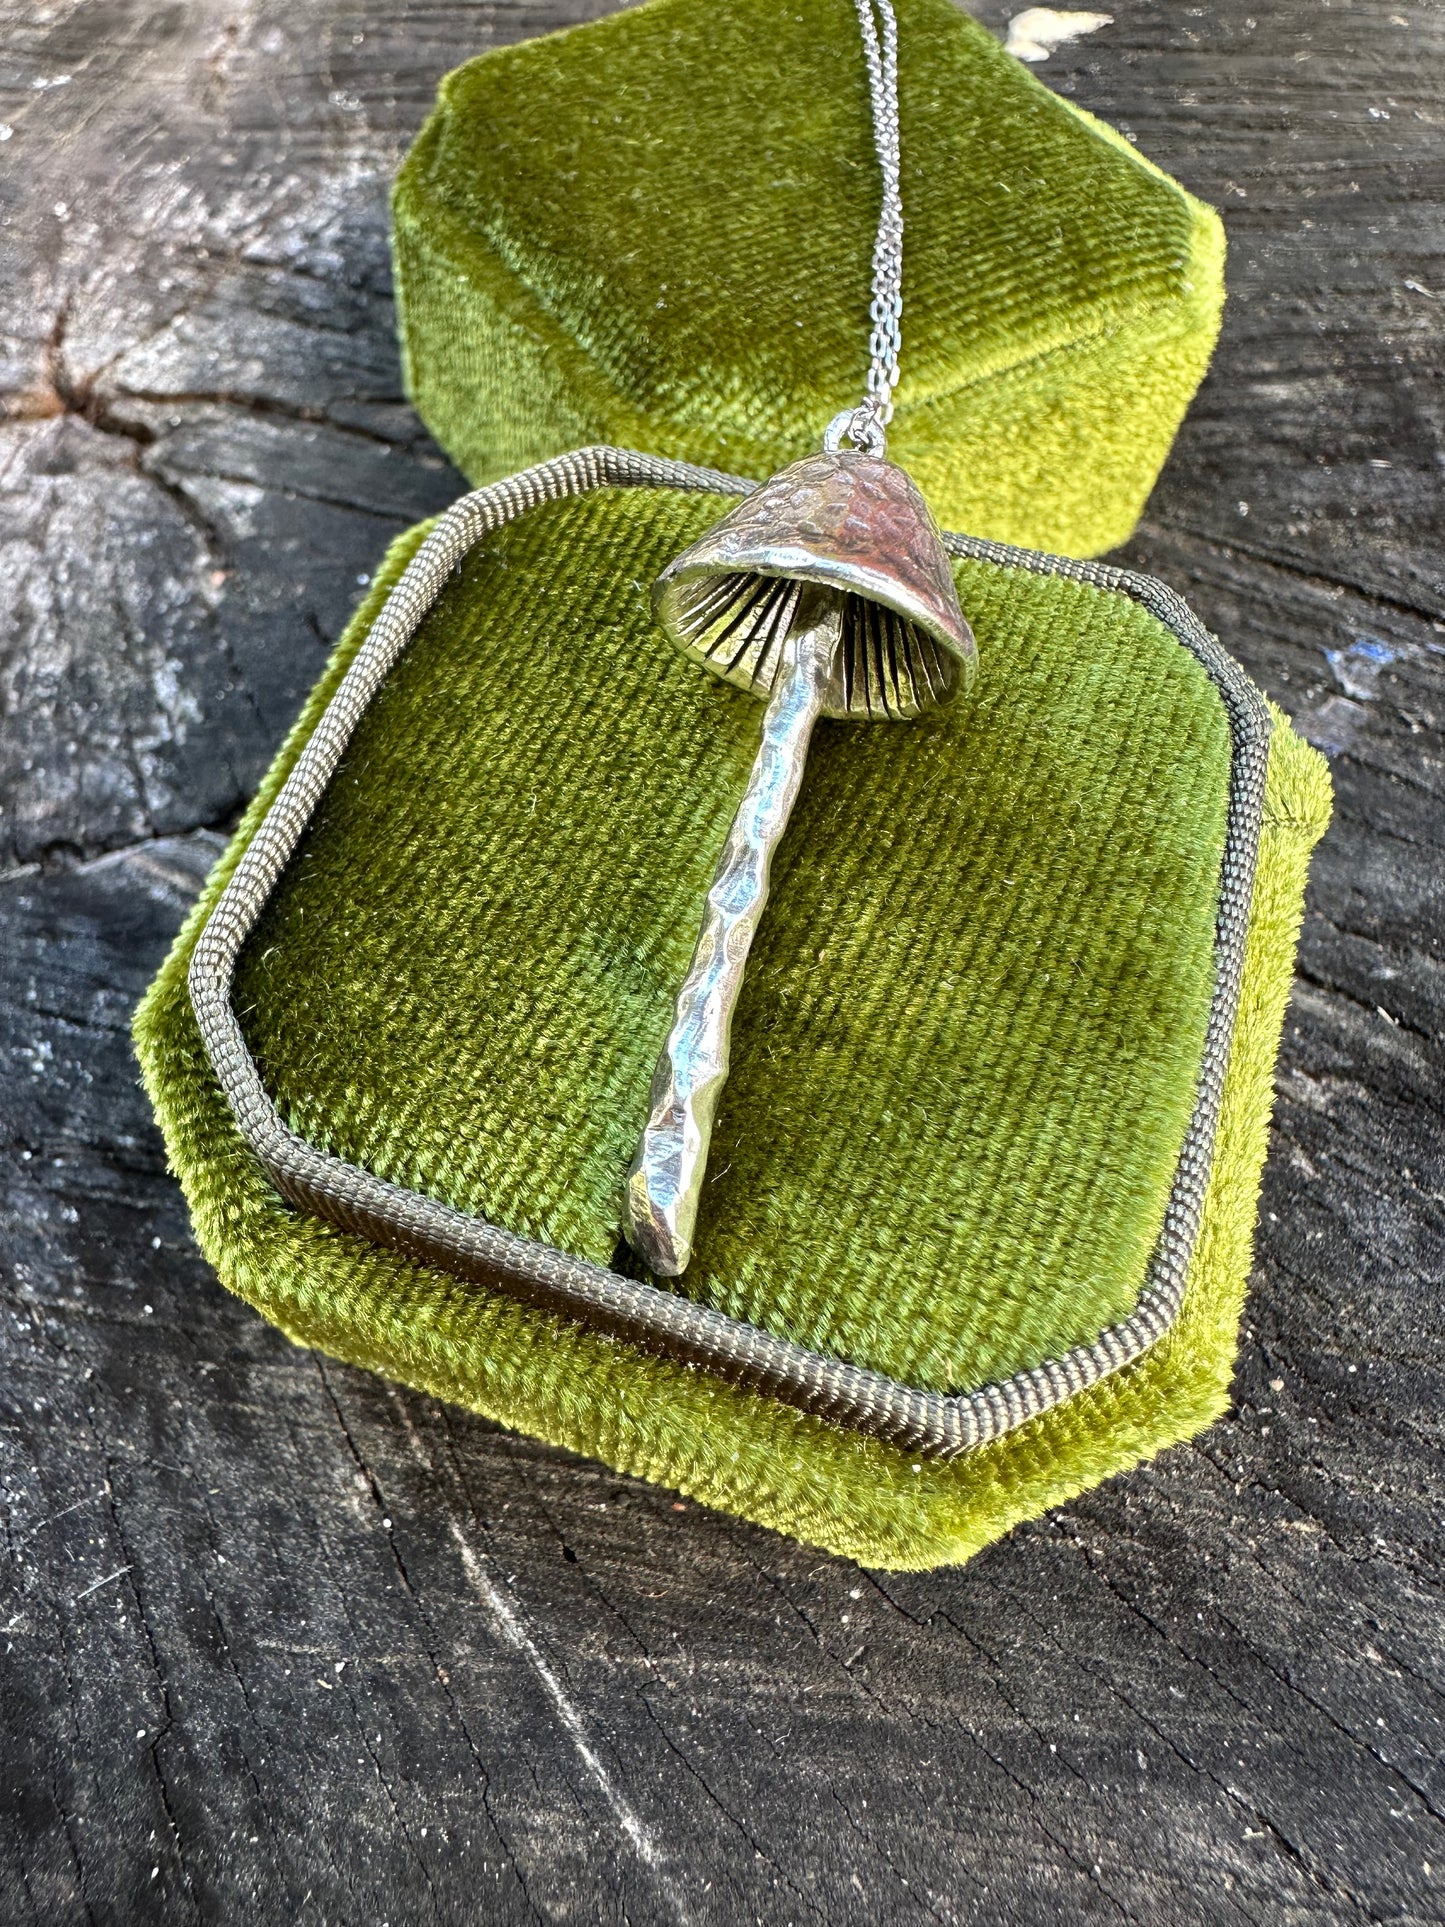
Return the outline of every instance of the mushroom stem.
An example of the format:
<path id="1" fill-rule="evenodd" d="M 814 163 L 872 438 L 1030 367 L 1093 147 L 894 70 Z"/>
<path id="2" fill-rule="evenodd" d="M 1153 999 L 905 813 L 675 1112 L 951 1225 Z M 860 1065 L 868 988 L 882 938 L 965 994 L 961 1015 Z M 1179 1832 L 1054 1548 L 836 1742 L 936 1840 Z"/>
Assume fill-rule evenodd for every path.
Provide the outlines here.
<path id="1" fill-rule="evenodd" d="M 715 1115 L 728 1072 L 731 1025 L 752 941 L 768 896 L 771 859 L 798 797 L 810 738 L 830 684 L 842 630 L 842 597 L 817 591 L 801 607 L 764 718 L 762 735 L 747 789 L 734 818 L 707 897 L 701 932 L 675 1007 L 674 1022 L 651 1083 L 650 1114 L 627 1178 L 625 1212 L 627 1239 L 655 1275 L 679 1276 L 689 1263 Z"/>

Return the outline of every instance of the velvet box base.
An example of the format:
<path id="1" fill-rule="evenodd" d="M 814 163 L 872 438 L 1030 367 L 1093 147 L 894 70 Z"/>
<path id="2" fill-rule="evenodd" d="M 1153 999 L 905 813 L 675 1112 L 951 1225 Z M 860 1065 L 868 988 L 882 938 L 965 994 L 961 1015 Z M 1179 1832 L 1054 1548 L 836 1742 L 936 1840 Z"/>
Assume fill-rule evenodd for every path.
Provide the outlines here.
<path id="1" fill-rule="evenodd" d="M 915 726 L 822 725 L 744 993 L 695 1260 L 679 1289 L 749 1325 L 933 1392 L 988 1386 L 1093 1339 L 1140 1301 L 1192 1113 L 1211 1003 L 1232 746 L 1220 693 L 1166 625 L 1121 591 L 972 558 L 955 571 L 983 664 L 974 698 Z M 717 496 L 606 488 L 529 510 L 471 550 L 369 708 L 242 957 L 234 1006 L 282 1120 L 303 1139 L 394 1182 L 596 1264 L 620 1266 L 620 1189 L 709 876 L 757 739 L 758 707 L 676 655 L 651 622 L 649 582 L 725 505 Z M 1198 1234 L 1179 1317 L 1143 1358 L 991 1443 L 946 1461 L 862 1433 L 379 1245 L 285 1203 L 241 1136 L 203 1047 L 185 977 L 200 927 L 425 531 L 398 542 L 136 1019 L 141 1063 L 203 1246 L 224 1282 L 295 1338 L 870 1565 L 913 1568 L 960 1560 L 1005 1529 L 1209 1422 L 1226 1401 L 1306 866 L 1330 807 L 1323 762 L 1275 718 L 1241 984 Z"/>

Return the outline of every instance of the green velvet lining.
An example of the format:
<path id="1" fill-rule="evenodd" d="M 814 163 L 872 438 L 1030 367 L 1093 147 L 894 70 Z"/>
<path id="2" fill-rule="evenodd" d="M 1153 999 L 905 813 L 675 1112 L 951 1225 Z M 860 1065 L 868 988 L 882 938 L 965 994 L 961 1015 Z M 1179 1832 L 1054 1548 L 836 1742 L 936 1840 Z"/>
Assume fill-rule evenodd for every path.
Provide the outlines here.
<path id="1" fill-rule="evenodd" d="M 920 1383 L 962 1390 L 1093 1336 L 1136 1298 L 1189 1112 L 1206 1011 L 1228 745 L 1219 699 L 1187 651 L 1125 597 L 986 565 L 959 565 L 960 596 L 981 640 L 981 683 L 973 700 L 921 725 L 822 727 L 744 997 L 698 1256 L 682 1287 L 773 1330 Z M 316 1144 L 605 1264 L 614 1258 L 619 1187 L 707 879 L 756 738 L 758 708 L 673 653 L 651 627 L 645 588 L 661 563 L 718 512 L 716 500 L 609 490 L 528 514 L 474 552 L 371 709 L 245 957 L 236 1004 L 285 1118 Z M 1198 1425 L 1219 1408 L 1227 1381 L 1305 858 L 1329 805 L 1322 764 L 1279 727 L 1246 990 L 1207 1216 L 1180 1330 L 1123 1377 L 954 1466 L 926 1463 L 398 1257 L 284 1206 L 242 1145 L 202 1055 L 183 979 L 196 928 L 421 532 L 398 544 L 136 1020 L 142 1063 L 204 1246 L 224 1280 L 294 1336 L 873 1564 L 918 1566 L 961 1557 L 1013 1521 Z"/>
<path id="2" fill-rule="evenodd" d="M 1070 582 L 970 564 L 957 572 L 983 661 L 975 696 L 913 726 L 824 724 L 818 732 L 740 1004 L 687 1292 L 754 1324 L 933 1390 L 972 1388 L 1089 1339 L 1132 1308 L 1154 1246 L 1191 1108 L 1213 977 L 1214 915 L 1230 756 L 1226 717 L 1203 668 L 1138 606 Z M 237 1005 L 284 1119 L 304 1137 L 388 1178 L 603 1264 L 617 1250 L 622 1186 L 714 866 L 758 743 L 760 705 L 684 660 L 652 621 L 647 585 L 719 513 L 719 499 L 650 490 L 603 493 L 533 511 L 476 550 L 363 720 L 329 794 L 242 962 Z"/>
<path id="3" fill-rule="evenodd" d="M 866 361 L 866 293 L 878 190 L 857 21 L 848 0 L 654 0 L 595 24 L 487 54 L 452 73 L 396 184 L 394 236 L 404 355 L 410 388 L 428 425 L 475 483 L 589 440 L 603 440 L 761 476 L 816 445 L 824 422 L 859 395 Z M 900 101 L 905 173 L 905 354 L 891 451 L 920 481 L 945 525 L 1062 552 L 1093 553 L 1129 532 L 1207 361 L 1222 305 L 1222 232 L 1217 217 L 1108 131 L 1050 93 L 948 0 L 900 0 Z"/>

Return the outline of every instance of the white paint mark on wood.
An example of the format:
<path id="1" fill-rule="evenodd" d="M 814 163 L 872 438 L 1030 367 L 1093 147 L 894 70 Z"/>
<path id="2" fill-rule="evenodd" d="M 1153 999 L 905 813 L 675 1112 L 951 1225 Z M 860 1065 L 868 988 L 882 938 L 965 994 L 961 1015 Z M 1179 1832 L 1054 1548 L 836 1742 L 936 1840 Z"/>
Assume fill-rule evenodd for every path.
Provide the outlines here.
<path id="1" fill-rule="evenodd" d="M 1298 731 L 1327 757 L 1332 759 L 1351 750 L 1354 746 L 1359 728 L 1367 721 L 1369 712 L 1361 703 L 1345 696 L 1331 696 L 1318 705 L 1302 710 L 1293 720 Z"/>
<path id="2" fill-rule="evenodd" d="M 1112 23 L 1113 16 L 1098 12 L 1067 10 L 1060 11 L 1042 7 L 1031 7 L 1012 17 L 1008 23 L 1006 51 L 1025 62 L 1036 63 L 1044 61 L 1061 45 L 1095 32 Z"/>
<path id="3" fill-rule="evenodd" d="M 496 1633 L 526 1658 L 574 1748 L 605 1799 L 622 1832 L 661 1887 L 682 1927 L 689 1927 L 691 1914 L 664 1865 L 657 1844 L 591 1744 L 584 1718 L 557 1673 L 527 1629 L 517 1609 L 489 1569 L 489 1562 L 472 1548 L 463 1525 L 454 1518 L 449 1528 L 469 1583 L 486 1610 Z M 396 1387 L 387 1385 L 387 1396 L 415 1459 L 428 1473 L 436 1473 L 432 1458 Z M 458 1498 L 465 1497 L 458 1486 Z"/>
<path id="4" fill-rule="evenodd" d="M 1374 700 L 1378 695 L 1378 683 L 1382 671 L 1396 661 L 1398 652 L 1378 637 L 1364 635 L 1356 637 L 1345 649 L 1326 649 L 1324 653 L 1334 678 L 1345 695 L 1362 702 Z"/>
<path id="5" fill-rule="evenodd" d="M 120 1577 L 131 1568 L 127 1565 L 96 1581 L 76 1595 L 73 1603 L 77 1603 Z"/>
<path id="6" fill-rule="evenodd" d="M 682 1923 L 690 1919 L 679 1895 L 663 1868 L 657 1845 L 591 1743 L 583 1716 L 544 1653 L 527 1630 L 518 1612 L 468 1541 L 464 1528 L 454 1519 L 449 1527 L 471 1586 L 486 1609 L 498 1635 L 526 1658 L 577 1754 L 602 1793 L 619 1826 L 645 1865 L 657 1876 Z"/>

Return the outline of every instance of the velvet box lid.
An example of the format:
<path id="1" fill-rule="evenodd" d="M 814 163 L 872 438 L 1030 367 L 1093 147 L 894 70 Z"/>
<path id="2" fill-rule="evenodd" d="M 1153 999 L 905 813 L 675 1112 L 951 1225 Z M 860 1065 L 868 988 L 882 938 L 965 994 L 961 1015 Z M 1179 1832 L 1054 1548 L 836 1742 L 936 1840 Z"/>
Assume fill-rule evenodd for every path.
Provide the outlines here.
<path id="1" fill-rule="evenodd" d="M 404 363 L 410 392 L 427 425 L 475 485 L 572 447 L 603 441 L 761 478 L 817 446 L 823 424 L 862 392 L 870 254 L 879 198 L 861 46 L 851 0 L 654 0 L 599 22 L 490 52 L 451 73 L 395 184 L 394 249 Z M 1220 220 L 1109 129 L 1050 92 L 949 0 L 898 0 L 905 221 L 903 377 L 889 451 L 918 480 L 943 525 L 1035 548 L 1088 556 L 1130 533 L 1212 350 L 1223 302 Z"/>

